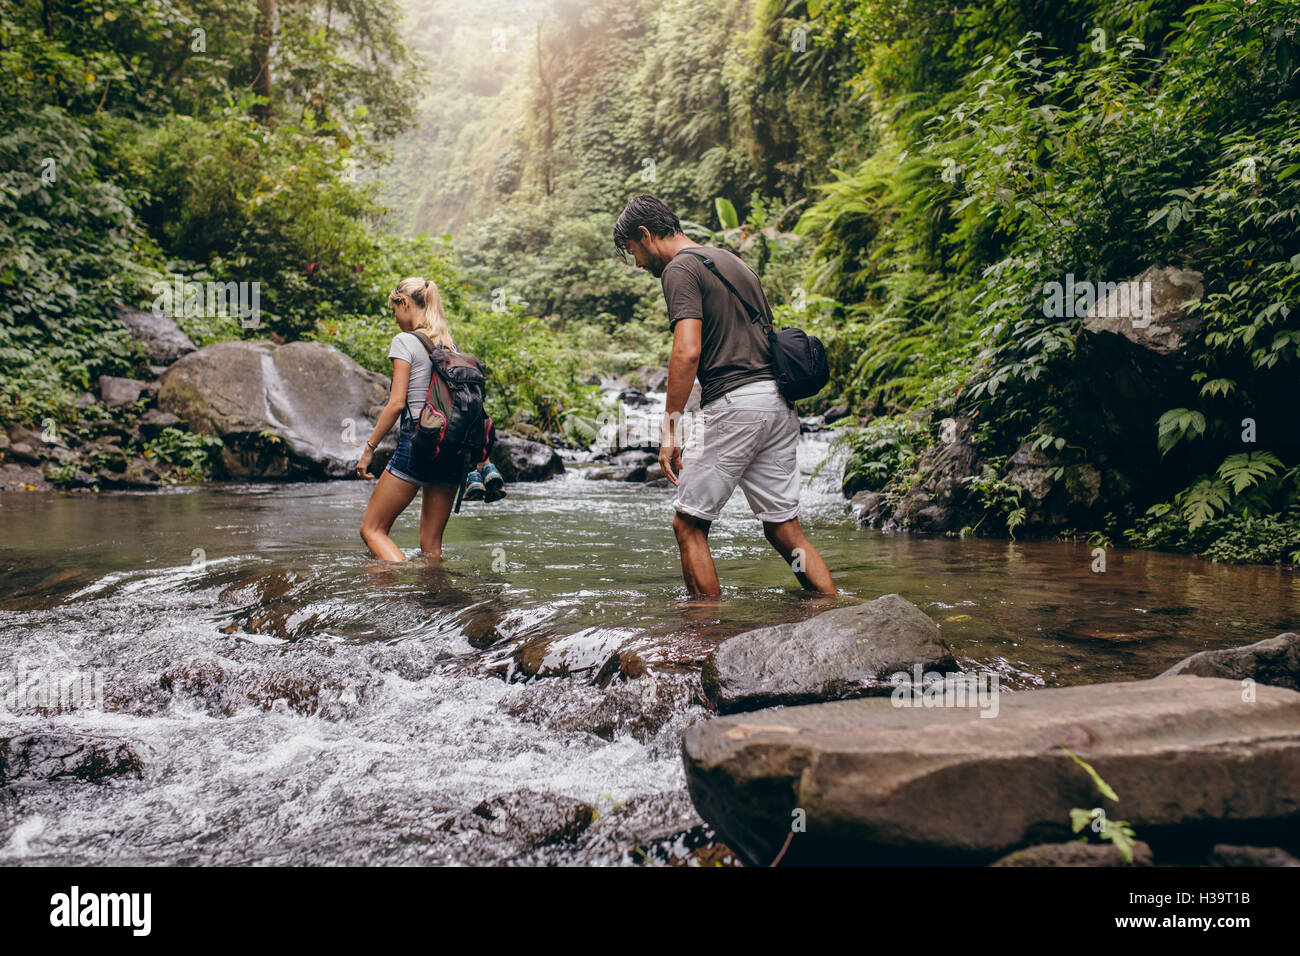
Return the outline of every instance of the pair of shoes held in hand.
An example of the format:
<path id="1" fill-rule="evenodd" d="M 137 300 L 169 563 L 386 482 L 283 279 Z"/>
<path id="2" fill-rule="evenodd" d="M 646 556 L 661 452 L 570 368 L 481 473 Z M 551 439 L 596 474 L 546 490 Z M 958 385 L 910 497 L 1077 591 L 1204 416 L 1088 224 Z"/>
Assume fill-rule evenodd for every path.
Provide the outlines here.
<path id="1" fill-rule="evenodd" d="M 493 502 L 505 497 L 507 493 L 504 486 L 505 482 L 495 465 L 488 463 L 481 471 L 477 470 L 470 472 L 466 479 L 465 500 L 474 501 L 483 500 L 489 502 Z"/>

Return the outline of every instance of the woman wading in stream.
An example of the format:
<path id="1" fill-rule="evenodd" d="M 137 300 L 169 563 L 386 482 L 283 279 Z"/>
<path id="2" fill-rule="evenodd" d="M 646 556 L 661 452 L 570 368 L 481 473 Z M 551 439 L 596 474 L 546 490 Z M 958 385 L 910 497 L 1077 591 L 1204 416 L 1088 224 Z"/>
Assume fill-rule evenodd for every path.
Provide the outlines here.
<path id="1" fill-rule="evenodd" d="M 375 486 L 362 519 L 360 535 L 376 558 L 400 562 L 407 558 L 388 535 L 394 522 L 423 488 L 419 543 L 428 558 L 441 560 L 443 534 L 453 508 L 459 509 L 458 492 L 469 500 L 495 500 L 505 495 L 503 477 L 487 460 L 494 434 L 491 420 L 483 413 L 484 371 L 480 360 L 456 349 L 436 284 L 420 278 L 408 278 L 396 285 L 387 302 L 401 331 L 393 338 L 388 355 L 394 365 L 390 395 L 356 467 L 360 478 L 374 479 L 368 470 L 378 445 L 395 423 L 399 423 L 397 447 Z"/>

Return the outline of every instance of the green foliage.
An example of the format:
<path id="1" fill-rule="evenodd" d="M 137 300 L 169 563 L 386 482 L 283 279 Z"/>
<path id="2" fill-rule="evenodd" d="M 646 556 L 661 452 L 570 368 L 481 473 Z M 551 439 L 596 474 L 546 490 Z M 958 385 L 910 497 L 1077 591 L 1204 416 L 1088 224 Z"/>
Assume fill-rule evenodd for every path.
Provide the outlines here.
<path id="1" fill-rule="evenodd" d="M 1086 828 L 1096 832 L 1101 840 L 1111 842 L 1116 848 L 1126 864 L 1133 864 L 1133 848 L 1137 834 L 1127 821 L 1111 821 L 1101 808 L 1090 810 L 1074 808 L 1070 811 L 1071 829 L 1076 835 L 1082 833 Z M 1118 802 L 1119 797 L 1093 767 L 1063 745 L 1060 749 L 1085 771 L 1102 797 L 1113 802 Z M 1086 834 L 1080 838 L 1086 841 Z"/>
<path id="2" fill-rule="evenodd" d="M 720 197 L 715 200 L 715 207 L 719 223 L 724 230 L 735 229 L 739 228 L 739 220 L 735 207 L 729 200 Z"/>
<path id="3" fill-rule="evenodd" d="M 1126 279 L 1152 264 L 1196 270 L 1205 276 L 1205 296 L 1189 311 L 1204 323 L 1180 356 L 1188 380 L 1167 383 L 1172 410 L 1152 409 L 1153 449 L 1168 460 L 1161 473 L 1165 485 L 1189 484 L 1179 503 L 1181 521 L 1202 528 L 1227 507 L 1220 474 L 1200 480 L 1245 410 L 1277 408 L 1296 373 L 1300 287 L 1300 164 L 1294 162 L 1300 140 L 1300 7 L 1229 0 L 1184 8 L 1175 2 L 1095 0 L 1072 4 L 1001 5 L 913 0 L 830 0 L 818 18 L 828 31 L 850 37 L 861 68 L 855 82 L 874 109 L 874 152 L 855 167 L 839 167 L 795 229 L 814 245 L 811 289 L 835 301 L 844 339 L 859 342 L 857 362 L 836 374 L 836 387 L 860 406 L 954 408 L 981 420 L 990 453 L 1008 457 L 1021 442 L 1052 443 L 1091 463 L 1118 439 L 1092 412 L 1091 390 L 1107 387 L 1079 356 L 1079 318 L 1052 317 L 1044 306 L 1044 284 L 1071 275 L 1092 281 Z M 1153 482 L 1139 482 L 1139 507 L 1168 492 Z M 939 391 L 934 383 L 946 375 L 953 387 Z M 1239 480 L 1266 477 L 1248 469 Z"/>
<path id="4" fill-rule="evenodd" d="M 1193 551 L 1209 559 L 1229 563 L 1300 563 L 1300 467 L 1280 472 L 1281 462 L 1267 451 L 1231 455 L 1221 463 L 1214 475 L 1202 475 L 1168 501 L 1152 505 L 1138 522 L 1124 533 L 1133 546 Z"/>
<path id="5" fill-rule="evenodd" d="M 219 437 L 186 432 L 176 428 L 166 428 L 144 446 L 143 455 L 152 463 L 172 466 L 181 471 L 183 476 L 191 480 L 197 480 L 210 471 L 223 444 Z"/>
<path id="6" fill-rule="evenodd" d="M 509 310 L 481 312 L 458 328 L 458 346 L 479 356 L 486 364 L 490 378 L 489 409 L 498 420 L 506 423 L 527 422 L 546 431 L 565 431 L 565 412 L 595 417 L 599 409 L 597 390 L 580 382 L 584 366 L 583 356 L 575 353 L 561 337 L 540 319 L 510 308 Z"/>
<path id="7" fill-rule="evenodd" d="M 395 0 L 352 0 L 344 17 L 329 4 L 280 5 L 270 100 L 247 94 L 258 4 L 253 0 L 148 4 L 109 0 L 90 7 L 78 0 L 49 0 L 43 3 L 5 3 L 0 13 L 0 207 L 0 422 L 75 418 L 74 398 L 105 374 L 131 375 L 142 362 L 108 308 L 115 301 L 150 308 L 157 283 L 178 272 L 188 279 L 260 282 L 266 332 L 297 338 L 328 314 L 372 309 L 389 284 L 419 263 L 412 243 L 386 238 L 373 188 L 354 182 L 351 161 L 374 162 L 376 143 L 400 129 L 410 118 L 410 89 L 418 74 L 400 34 Z M 204 342 L 249 334 L 227 317 L 207 316 L 181 320 Z"/>
<path id="8" fill-rule="evenodd" d="M 984 514 L 974 527 L 963 530 L 963 537 L 977 532 L 980 526 L 991 515 L 1002 524 L 1013 539 L 1017 528 L 1023 524 L 1027 516 L 1027 509 L 1022 502 L 1023 488 L 1015 483 L 1006 481 L 999 476 L 1000 460 L 993 459 L 985 462 L 979 475 L 969 476 L 962 481 L 975 493 L 976 500 L 983 506 Z"/>
<path id="9" fill-rule="evenodd" d="M 215 280 L 260 283 L 261 326 L 250 334 L 276 333 L 294 339 L 310 331 L 317 321 L 342 313 L 359 313 L 374 307 L 400 278 L 413 273 L 429 256 L 415 241 L 395 242 L 383 233 L 375 186 L 354 182 L 351 165 L 366 152 L 339 147 L 335 139 L 318 135 L 314 129 L 281 123 L 269 128 L 249 117 L 250 101 L 244 100 L 223 107 L 201 121 L 178 115 L 138 138 L 127 160 L 140 171 L 151 198 L 145 213 L 167 249 L 178 259 L 194 263 Z"/>
<path id="10" fill-rule="evenodd" d="M 885 491 L 894 479 L 910 470 L 929 441 L 928 431 L 913 418 L 878 418 L 869 423 L 865 428 L 851 433 L 841 440 L 850 447 L 850 456 L 845 468 L 844 485 L 846 492 L 853 493 L 860 491 Z"/>
<path id="11" fill-rule="evenodd" d="M 1184 408 L 1176 408 L 1165 412 L 1157 422 L 1158 439 L 1157 444 L 1162 455 L 1166 454 L 1183 439 L 1199 437 L 1205 435 L 1206 423 L 1205 417 L 1202 413 Z"/>
<path id="12" fill-rule="evenodd" d="M 107 311 L 110 301 L 125 296 L 158 268 L 158 252 L 130 207 L 134 195 L 104 177 L 92 134 L 85 124 L 54 105 L 7 110 L 0 119 L 0 345 L 0 422 L 31 422 L 46 414 L 68 419 L 77 393 L 93 387 L 100 374 L 122 374 L 131 366 L 127 335 Z"/>

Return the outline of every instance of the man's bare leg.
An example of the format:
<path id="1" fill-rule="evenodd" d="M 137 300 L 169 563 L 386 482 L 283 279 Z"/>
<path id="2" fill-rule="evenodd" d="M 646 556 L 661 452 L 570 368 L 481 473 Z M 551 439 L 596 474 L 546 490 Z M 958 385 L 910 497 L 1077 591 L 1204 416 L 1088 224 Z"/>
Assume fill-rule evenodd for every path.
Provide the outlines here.
<path id="1" fill-rule="evenodd" d="M 807 540 L 796 518 L 783 522 L 763 522 L 765 536 L 770 543 L 792 567 L 797 578 L 805 588 L 833 597 L 837 592 L 825 561 Z"/>
<path id="2" fill-rule="evenodd" d="M 708 543 L 708 533 L 712 523 L 677 511 L 674 519 L 673 526 L 680 550 L 683 577 L 688 589 L 695 595 L 717 596 L 721 593 L 719 581 Z"/>

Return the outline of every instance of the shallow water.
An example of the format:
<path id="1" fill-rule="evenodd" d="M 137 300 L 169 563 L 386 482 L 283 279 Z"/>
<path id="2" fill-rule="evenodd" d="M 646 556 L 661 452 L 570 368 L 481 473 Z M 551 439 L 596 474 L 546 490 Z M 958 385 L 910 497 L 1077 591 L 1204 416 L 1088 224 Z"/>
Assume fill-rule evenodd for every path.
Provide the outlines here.
<path id="1" fill-rule="evenodd" d="M 445 568 L 381 565 L 368 558 L 355 532 L 370 486 L 358 482 L 212 487 L 137 494 L 7 496 L 0 506 L 0 674 L 99 672 L 106 704 L 51 715 L 0 712 L 0 737 L 35 732 L 91 734 L 130 742 L 142 758 L 143 774 L 98 784 L 45 783 L 0 790 L 0 863 L 345 863 L 628 862 L 678 859 L 708 836 L 685 797 L 678 745 L 681 729 L 702 716 L 696 665 L 721 639 L 749 627 L 807 617 L 828 605 L 804 598 L 737 495 L 711 535 L 725 594 L 718 604 L 685 601 L 670 526 L 672 492 L 586 479 L 574 468 L 557 482 L 513 486 L 503 503 L 469 503 L 447 531 Z M 965 667 L 993 670 L 1010 689 L 1149 677 L 1198 649 L 1250 643 L 1300 624 L 1300 588 L 1288 569 L 1219 567 L 1186 557 L 1111 549 L 1099 574 L 1089 545 L 890 536 L 853 527 L 830 467 L 804 493 L 804 523 L 845 591 L 841 605 L 896 591 L 932 615 Z M 596 806 L 596 821 L 559 840 L 488 824 L 472 808 L 501 793 L 525 816 L 564 816 L 567 797 Z M 394 538 L 416 557 L 418 510 L 398 522 Z M 826 452 L 826 440 L 814 435 L 803 443 L 800 462 L 809 473 Z"/>

